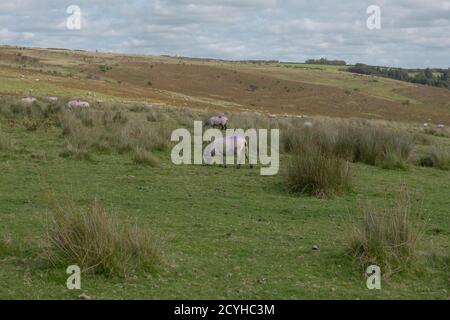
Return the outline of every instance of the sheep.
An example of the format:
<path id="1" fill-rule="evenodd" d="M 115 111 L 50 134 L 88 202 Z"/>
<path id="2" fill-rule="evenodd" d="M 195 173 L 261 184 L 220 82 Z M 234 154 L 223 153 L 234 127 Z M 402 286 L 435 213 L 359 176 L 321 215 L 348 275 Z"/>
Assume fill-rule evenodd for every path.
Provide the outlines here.
<path id="1" fill-rule="evenodd" d="M 309 128 L 313 127 L 313 123 L 309 121 L 305 121 L 303 124 L 303 126 Z"/>
<path id="2" fill-rule="evenodd" d="M 227 129 L 228 121 L 229 121 L 227 117 L 222 115 L 217 115 L 219 116 L 214 116 L 207 120 L 204 124 L 205 127 L 212 127 L 214 128 L 219 127 L 223 130 L 225 130 Z"/>
<path id="3" fill-rule="evenodd" d="M 90 104 L 88 102 L 77 99 L 76 100 L 72 100 L 67 103 L 65 107 L 68 109 L 70 109 L 74 107 L 90 107 Z"/>
<path id="4" fill-rule="evenodd" d="M 32 97 L 24 97 L 26 98 L 22 98 L 21 101 L 25 104 L 29 104 L 29 105 L 33 104 L 36 100 L 36 98 Z"/>
<path id="5" fill-rule="evenodd" d="M 235 135 L 230 136 L 226 136 L 225 138 L 219 138 L 215 140 L 207 146 L 204 150 L 203 156 L 205 163 L 209 165 L 213 163 L 214 158 L 218 157 L 219 159 L 218 163 L 223 164 L 226 168 L 226 156 L 232 156 L 236 155 L 237 161 L 237 168 L 240 168 L 240 166 L 243 161 L 242 157 L 244 152 L 245 158 L 249 163 L 249 150 L 247 142 L 245 138 L 241 136 Z M 250 165 L 251 169 L 253 166 L 251 163 Z"/>

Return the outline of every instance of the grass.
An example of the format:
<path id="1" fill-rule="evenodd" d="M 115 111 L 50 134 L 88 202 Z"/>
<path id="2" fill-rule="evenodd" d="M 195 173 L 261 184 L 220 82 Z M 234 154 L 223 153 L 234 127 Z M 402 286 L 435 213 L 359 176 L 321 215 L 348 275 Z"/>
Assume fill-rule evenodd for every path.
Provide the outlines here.
<path id="1" fill-rule="evenodd" d="M 281 174 L 273 177 L 261 177 L 257 169 L 241 169 L 200 166 L 175 166 L 170 163 L 170 151 L 153 151 L 162 165 L 150 171 L 147 166 L 131 165 L 129 152 L 120 153 L 113 142 L 110 152 L 100 152 L 98 145 L 92 152 L 96 161 L 75 161 L 74 157 L 63 158 L 59 155 L 65 148 L 65 141 L 71 134 L 56 121 L 46 130 L 29 131 L 18 122 L 10 126 L 7 118 L 1 118 L 2 131 L 14 140 L 16 151 L 12 154 L 0 149 L 0 168 L 2 175 L 0 186 L 0 234 L 7 236 L 0 250 L 0 298 L 75 298 L 80 294 L 65 289 L 66 265 L 43 269 L 34 259 L 46 246 L 47 222 L 46 215 L 51 205 L 44 195 L 48 189 L 54 190 L 55 198 L 67 212 L 73 212 L 63 199 L 70 195 L 75 210 L 88 210 L 96 198 L 105 214 L 112 212 L 122 224 L 155 227 L 165 240 L 164 257 L 168 265 L 154 273 L 136 270 L 128 273 L 135 276 L 105 278 L 102 274 L 82 273 L 82 290 L 94 298 L 193 298 L 200 299 L 223 298 L 231 299 L 288 298 L 370 298 L 396 299 L 405 298 L 448 298 L 448 242 L 450 227 L 447 211 L 448 203 L 447 191 L 450 187 L 449 172 L 413 166 L 408 170 L 387 170 L 357 162 L 351 164 L 353 192 L 332 198 L 298 197 L 285 191 L 283 178 L 290 155 L 283 153 L 281 159 Z M 352 230 L 347 221 L 347 212 L 357 206 L 361 197 L 377 203 L 389 190 L 388 200 L 392 200 L 399 183 L 406 183 L 415 193 L 426 194 L 423 207 L 428 219 L 422 240 L 418 243 L 416 261 L 419 270 L 395 274 L 385 281 L 381 292 L 367 291 L 361 265 L 353 263 L 345 254 Z M 116 109 L 111 105 L 111 120 L 118 110 L 129 120 L 123 125 L 107 120 L 104 126 L 102 113 L 85 118 L 85 124 L 75 115 L 75 127 L 107 133 L 107 127 L 122 128 L 141 121 L 150 127 L 173 124 L 175 110 L 165 113 L 169 120 L 147 122 L 146 114 Z M 440 137 L 438 142 L 448 149 L 450 141 Z M 319 251 L 310 250 L 317 244 Z M 361 217 L 354 212 L 354 219 Z M 35 157 L 39 153 L 46 156 Z"/>
<path id="2" fill-rule="evenodd" d="M 127 70 L 120 86 L 115 79 L 96 76 L 97 63 L 85 64 L 71 52 L 36 51 L 26 49 L 23 54 L 44 58 L 40 61 L 46 77 L 33 68 L 22 70 L 4 60 L 0 67 L 0 92 L 21 96 L 33 95 L 41 99 L 31 107 L 25 107 L 12 98 L 1 98 L 0 110 L 0 298 L 76 298 L 80 293 L 65 289 L 67 256 L 50 268 L 42 268 L 35 257 L 47 247 L 47 213 L 52 204 L 43 195 L 51 188 L 68 220 L 94 212 L 98 213 L 96 222 L 111 226 L 107 243 L 129 243 L 127 234 L 134 234 L 134 226 L 122 231 L 122 226 L 138 225 L 145 230 L 155 227 L 164 236 L 166 267 L 154 273 L 138 267 L 140 263 L 122 264 L 135 257 L 119 254 L 95 273 L 83 272 L 82 289 L 94 298 L 282 299 L 361 298 L 366 299 L 449 298 L 448 284 L 450 223 L 448 213 L 449 172 L 414 166 L 406 170 L 384 170 L 380 168 L 405 168 L 410 151 L 409 137 L 397 137 L 397 131 L 373 128 L 363 121 L 350 120 L 355 130 L 338 136 L 339 126 L 330 121 L 313 120 L 314 124 L 310 135 L 301 125 L 304 119 L 272 118 L 234 111 L 250 108 L 272 113 L 299 112 L 308 114 L 330 104 L 323 92 L 324 87 L 338 89 L 334 112 L 353 110 L 350 116 L 385 118 L 398 114 L 441 121 L 449 112 L 436 100 L 427 100 L 422 88 L 416 88 L 417 98 L 407 92 L 411 85 L 384 79 L 372 83 L 368 77 L 358 77 L 326 67 L 308 69 L 242 65 L 231 77 L 231 84 L 223 75 L 217 87 L 205 87 L 204 74 L 193 72 L 186 88 L 178 82 L 172 87 L 160 87 L 160 79 L 149 88 L 146 64 L 154 58 L 129 57 L 131 63 L 121 62 L 120 68 Z M 285 151 L 295 150 L 297 143 L 313 143 L 333 157 L 307 158 L 314 187 L 313 195 L 332 194 L 336 197 L 299 197 L 286 191 L 284 178 L 292 155 L 282 153 L 280 176 L 261 177 L 258 170 L 223 168 L 204 166 L 174 166 L 170 161 L 168 135 L 174 127 L 185 126 L 190 128 L 194 119 L 203 120 L 217 108 L 229 116 L 233 127 L 261 127 L 280 128 Z M 363 197 L 373 202 L 383 201 L 387 191 L 389 201 L 403 182 L 416 193 L 426 195 L 423 206 L 428 221 L 414 256 L 416 270 L 392 275 L 380 292 L 368 291 L 365 287 L 364 269 L 344 255 L 352 232 L 345 215 L 351 210 L 354 219 L 362 218 L 352 210 Z M 94 107 L 87 111 L 63 112 L 58 103 L 50 108 L 42 99 L 50 94 L 66 99 L 76 97 L 94 102 Z M 237 85 L 236 78 L 242 79 L 244 89 L 255 82 L 261 94 L 240 92 L 232 99 L 220 90 Z M 436 143 L 448 151 L 450 146 L 447 131 L 437 129 L 427 135 L 430 145 Z M 347 193 L 340 182 L 343 161 L 335 156 L 353 162 L 344 166 L 352 171 L 352 193 Z M 149 101 L 210 110 L 206 112 L 142 106 Z M 379 101 L 377 109 L 351 108 L 361 94 L 366 101 Z M 265 85 L 276 88 L 292 87 L 290 92 L 269 91 L 268 99 L 275 96 L 276 104 L 267 99 L 259 100 Z M 235 64 L 219 63 L 213 71 L 224 73 L 237 69 Z M 112 65 L 117 56 L 97 54 L 98 63 Z M 298 98 L 303 91 L 306 97 L 314 95 L 311 109 Z M 338 189 L 327 189 L 328 179 L 322 177 L 336 177 Z M 152 165 L 156 156 L 159 166 L 150 170 L 148 165 L 132 165 L 135 161 Z M 178 71 L 162 70 L 161 76 L 174 77 Z M 57 65 L 60 76 L 46 74 Z M 401 103 L 407 99 L 411 101 L 406 114 Z M 201 90 L 192 91 L 188 89 L 199 81 Z M 347 90 L 353 92 L 343 100 L 338 96 Z M 133 101 L 128 108 L 114 102 Z M 258 108 L 267 100 L 271 109 Z M 115 67 L 107 73 L 112 77 L 119 67 Z M 72 204 L 65 203 L 68 194 L 73 200 Z M 94 73 L 93 79 L 86 79 L 87 73 Z M 69 72 L 83 81 L 68 77 Z M 90 243 L 75 248 L 89 248 Z M 317 244 L 319 251 L 310 250 Z M 19 79 L 24 72 L 27 79 Z"/>
<path id="3" fill-rule="evenodd" d="M 413 137 L 406 132 L 372 125 L 367 123 L 359 124 L 346 121 L 337 122 L 329 121 L 317 122 L 313 127 L 305 127 L 302 123 L 292 124 L 283 130 L 282 142 L 285 151 L 290 152 L 294 151 L 300 148 L 307 147 L 319 148 L 324 155 L 333 158 L 339 158 L 353 162 L 359 162 L 388 169 L 405 169 L 411 156 L 414 146 Z"/>
<path id="4" fill-rule="evenodd" d="M 137 146 L 139 147 L 136 147 L 133 153 L 133 161 L 135 164 L 146 165 L 153 167 L 157 167 L 160 163 L 158 158 L 150 152 L 141 147 Z"/>
<path id="5" fill-rule="evenodd" d="M 448 121 L 446 100 L 432 94 L 427 88 L 379 77 L 375 83 L 371 77 L 358 76 L 338 70 L 334 67 L 299 65 L 288 68 L 275 66 L 277 64 L 240 64 L 224 62 L 186 61 L 178 65 L 179 59 L 158 57 L 128 57 L 124 60 L 122 56 L 99 53 L 58 52 L 54 50 L 20 49 L 22 55 L 38 61 L 37 66 L 29 65 L 25 68 L 15 62 L 19 49 L 2 47 L 0 50 L 3 58 L 0 64 L 0 93 L 21 96 L 32 95 L 38 97 L 52 96 L 80 98 L 92 101 L 154 103 L 225 111 L 247 110 L 258 111 L 262 113 L 324 115 L 333 114 L 337 116 L 416 121 L 423 122 Z M 264 99 L 260 99 L 258 94 L 247 94 L 247 87 L 252 84 L 257 85 L 260 91 L 264 91 Z M 148 86 L 150 66 L 156 67 L 152 72 L 160 73 L 159 79 L 152 80 L 152 87 Z M 98 69 L 103 65 L 115 66 L 105 74 Z M 352 91 L 359 90 L 350 96 L 342 94 L 347 90 Z M 405 108 L 402 104 L 406 99 L 412 103 Z M 279 90 L 286 87 L 292 87 L 289 92 Z M 424 109 L 424 104 L 430 107 Z"/>
<path id="6" fill-rule="evenodd" d="M 433 146 L 427 150 L 426 153 L 419 157 L 417 161 L 417 165 L 424 167 L 431 167 L 443 170 L 449 170 L 450 166 L 450 155 L 446 149 L 440 146 Z"/>
<path id="7" fill-rule="evenodd" d="M 350 169 L 348 163 L 344 160 L 325 154 L 316 148 L 306 148 L 308 149 L 297 150 L 287 166 L 285 177 L 285 184 L 288 191 L 294 193 L 301 193 L 321 197 L 331 197 L 343 194 L 351 190 L 351 178 Z"/>
<path id="8" fill-rule="evenodd" d="M 363 223 L 355 228 L 355 235 L 351 244 L 353 256 L 358 259 L 364 267 L 375 264 L 381 267 L 387 275 L 395 272 L 408 270 L 416 261 L 418 244 L 423 228 L 423 223 L 420 211 L 412 202 L 410 194 L 403 188 L 400 192 L 395 204 L 389 207 L 380 207 L 379 205 L 369 204 L 364 205 L 362 209 Z"/>
<path id="9" fill-rule="evenodd" d="M 73 205 L 64 204 L 64 208 L 55 204 L 52 210 L 52 216 L 48 234 L 49 245 L 46 252 L 47 259 L 55 266 L 62 267 L 74 264 L 78 265 L 83 271 L 110 276 L 130 277 L 140 270 L 151 271 L 160 259 L 160 250 L 156 239 L 148 230 L 123 223 L 104 209 L 97 201 L 86 208 L 80 208 Z"/>
<path id="10" fill-rule="evenodd" d="M 12 150 L 14 146 L 14 143 L 10 136 L 4 133 L 5 132 L 0 131 L 0 151 L 8 151 Z"/>
<path id="11" fill-rule="evenodd" d="M 170 141 L 170 126 L 159 124 L 150 125 L 142 119 L 136 119 L 131 124 L 128 120 L 120 111 L 86 110 L 79 110 L 74 112 L 66 111 L 59 116 L 59 124 L 62 128 L 63 132 L 68 144 L 76 147 L 77 149 L 102 152 L 107 151 L 112 149 L 121 152 L 133 151 L 138 148 L 150 151 L 164 151 L 169 147 Z"/>

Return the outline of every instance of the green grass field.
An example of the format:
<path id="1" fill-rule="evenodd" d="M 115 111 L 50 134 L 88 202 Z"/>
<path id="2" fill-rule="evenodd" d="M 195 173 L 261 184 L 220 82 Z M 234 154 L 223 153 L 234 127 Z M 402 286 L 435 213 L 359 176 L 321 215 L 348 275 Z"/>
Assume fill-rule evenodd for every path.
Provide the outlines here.
<path id="1" fill-rule="evenodd" d="M 402 169 L 386 169 L 361 163 L 350 163 L 353 184 L 351 192 L 326 199 L 286 192 L 284 176 L 293 154 L 282 150 L 279 175 L 262 177 L 258 169 L 196 165 L 173 165 L 170 158 L 170 147 L 158 149 L 150 146 L 153 138 L 167 140 L 174 127 L 192 127 L 192 120 L 202 120 L 215 112 L 224 112 L 231 117 L 231 126 L 242 126 L 304 123 L 296 115 L 308 114 L 307 121 L 334 123 L 346 117 L 363 127 L 372 125 L 387 129 L 397 129 L 414 137 L 412 157 L 422 155 L 437 147 L 447 158 L 427 160 L 441 162 L 443 169 L 449 165 L 450 143 L 448 90 L 415 85 L 388 79 L 361 76 L 341 71 L 343 67 L 299 64 L 255 64 L 122 55 L 54 50 L 0 47 L 0 299 L 77 299 L 82 292 L 95 299 L 450 299 L 450 171 L 418 166 L 412 160 Z M 95 201 L 125 225 L 134 224 L 155 233 L 161 241 L 162 261 L 152 272 L 141 271 L 127 277 L 111 276 L 82 272 L 81 291 L 66 289 L 66 267 L 50 265 L 44 260 L 53 203 L 87 209 Z M 421 231 L 415 261 L 405 270 L 392 273 L 382 269 L 382 290 L 367 290 L 365 267 L 352 257 L 349 251 L 355 228 L 364 219 L 359 207 L 368 202 L 388 206 L 405 186 L 412 195 L 412 205 L 422 210 Z M 80 98 L 90 100 L 92 113 L 101 115 L 95 121 L 102 122 L 102 112 L 125 117 L 129 127 L 128 137 L 122 138 L 113 129 L 124 129 L 118 125 L 102 132 L 86 118 L 75 139 L 64 131 L 57 116 L 42 116 L 47 96 L 59 96 L 62 104 L 69 99 Z M 121 148 L 115 139 L 136 139 L 159 159 L 160 165 L 155 167 L 134 163 L 133 148 Z M 88 145 L 88 155 L 84 158 L 82 141 L 89 143 L 90 133 L 110 145 Z M 39 103 L 26 108 L 17 100 L 28 95 L 38 97 Z M 139 139 L 131 134 L 133 127 L 143 134 Z M 108 71 L 100 71 L 100 65 L 113 66 Z M 249 84 L 258 87 L 254 93 L 248 90 Z M 439 129 L 436 123 L 446 123 L 445 128 Z M 282 129 L 281 136 L 291 134 Z M 365 117 L 378 120 L 368 122 Z"/>
<path id="2" fill-rule="evenodd" d="M 60 128 L 52 127 L 47 131 L 30 132 L 19 126 L 11 127 L 2 119 L 0 128 L 13 142 L 13 150 L 0 150 L 0 241 L 0 299 L 48 299 L 77 298 L 81 291 L 69 291 L 65 285 L 67 275 L 64 268 L 49 267 L 41 263 L 40 255 L 45 244 L 50 202 L 73 202 L 82 208 L 96 200 L 120 219 L 137 223 L 156 232 L 162 240 L 164 263 L 158 267 L 156 272 L 124 278 L 82 274 L 82 291 L 95 299 L 149 298 L 154 299 L 448 299 L 450 295 L 450 263 L 449 248 L 450 226 L 449 209 L 450 171 L 410 166 L 407 170 L 386 170 L 361 164 L 352 164 L 354 191 L 350 194 L 329 199 L 292 195 L 285 192 L 282 181 L 285 157 L 281 157 L 281 174 L 271 177 L 260 176 L 258 169 L 244 168 L 240 169 L 203 166 L 175 166 L 170 162 L 170 152 L 157 152 L 163 164 L 156 168 L 134 165 L 129 153 L 95 153 L 92 161 L 81 161 L 59 157 L 65 143 Z M 425 228 L 419 243 L 419 259 L 409 271 L 384 276 L 381 291 L 368 291 L 363 268 L 347 254 L 353 226 L 361 217 L 356 209 L 362 201 L 386 202 L 393 199 L 402 185 L 406 185 L 413 194 L 414 203 L 423 207 Z M 433 138 L 434 142 L 450 147 L 450 138 Z M 311 250 L 316 245 L 321 250 Z"/>

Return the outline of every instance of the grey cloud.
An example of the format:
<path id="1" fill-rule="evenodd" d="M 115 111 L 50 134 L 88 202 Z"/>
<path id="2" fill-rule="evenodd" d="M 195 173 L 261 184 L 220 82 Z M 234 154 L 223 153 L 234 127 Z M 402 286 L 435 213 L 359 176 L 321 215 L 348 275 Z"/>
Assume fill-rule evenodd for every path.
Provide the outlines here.
<path id="1" fill-rule="evenodd" d="M 362 62 L 373 64 L 397 65 L 405 67 L 422 67 L 426 66 L 449 67 L 450 45 L 450 0 L 355 0 L 339 1 L 324 0 L 314 2 L 303 0 L 156 0 L 152 1 L 136 0 L 121 1 L 117 0 L 18 0 L 0 3 L 0 43 L 37 46 L 152 54 L 167 54 L 232 59 L 274 59 L 296 61 L 322 56 L 347 60 L 351 63 Z M 66 9 L 71 4 L 80 5 L 83 15 L 83 28 L 79 32 L 65 29 Z M 366 29 L 366 8 L 372 4 L 380 5 L 382 12 L 382 29 L 374 31 Z"/>

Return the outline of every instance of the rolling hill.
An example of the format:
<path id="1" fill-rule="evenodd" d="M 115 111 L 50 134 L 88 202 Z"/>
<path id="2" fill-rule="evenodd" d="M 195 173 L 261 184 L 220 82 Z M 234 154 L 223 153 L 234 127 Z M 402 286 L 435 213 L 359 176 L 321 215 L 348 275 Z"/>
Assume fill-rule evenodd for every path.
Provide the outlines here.
<path id="1" fill-rule="evenodd" d="M 266 114 L 291 115 L 319 115 L 348 118 L 352 117 L 422 123 L 427 122 L 450 124 L 450 90 L 412 84 L 383 78 L 353 74 L 340 70 L 343 66 L 326 66 L 301 64 L 232 62 L 196 59 L 169 57 L 113 54 L 55 49 L 37 49 L 2 46 L 0 50 L 0 94 L 22 96 L 30 95 L 41 97 L 50 95 L 71 98 L 77 97 L 97 101 L 138 102 L 209 110 L 254 111 Z"/>

